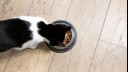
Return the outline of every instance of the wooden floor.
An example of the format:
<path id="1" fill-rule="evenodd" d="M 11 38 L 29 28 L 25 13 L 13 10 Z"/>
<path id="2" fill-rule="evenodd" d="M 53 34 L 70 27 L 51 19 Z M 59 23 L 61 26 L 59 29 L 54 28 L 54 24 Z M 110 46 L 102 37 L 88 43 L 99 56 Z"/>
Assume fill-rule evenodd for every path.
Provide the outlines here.
<path id="1" fill-rule="evenodd" d="M 127 0 L 0 0 L 0 18 L 1 20 L 10 18 L 16 16 L 26 15 L 33 16 L 39 16 L 43 17 L 50 22 L 61 19 L 66 20 L 70 22 L 76 27 L 78 34 L 78 39 L 76 44 L 74 48 L 70 51 L 66 53 L 61 54 L 55 53 L 48 49 L 48 47 L 44 44 L 40 44 L 37 49 L 33 50 L 27 49 L 29 50 L 19 51 L 11 50 L 7 52 L 3 53 L 0 53 L 0 72 L 127 72 Z"/>

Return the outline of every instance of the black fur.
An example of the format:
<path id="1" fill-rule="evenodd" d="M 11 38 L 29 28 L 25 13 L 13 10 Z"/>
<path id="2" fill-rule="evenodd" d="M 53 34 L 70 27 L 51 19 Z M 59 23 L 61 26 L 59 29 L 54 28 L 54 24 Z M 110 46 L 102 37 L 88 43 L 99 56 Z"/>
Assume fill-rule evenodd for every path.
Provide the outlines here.
<path id="1" fill-rule="evenodd" d="M 23 20 L 17 19 L 10 19 L 8 20 L 0 21 L 0 52 L 3 52 L 8 50 L 12 48 L 18 47 L 19 48 L 25 43 L 30 40 L 32 40 L 33 36 L 32 32 L 29 29 L 31 24 L 28 22 Z M 56 46 L 60 44 L 61 42 L 61 45 L 65 37 L 66 32 L 71 29 L 71 27 L 59 25 L 54 25 L 50 24 L 46 25 L 43 21 L 41 22 L 40 22 L 37 24 L 39 29 L 38 33 L 43 37 L 47 38 L 50 42 L 51 45 Z"/>
<path id="2" fill-rule="evenodd" d="M 41 35 L 49 40 L 51 45 L 56 46 L 63 43 L 65 36 L 66 32 L 72 28 L 68 26 L 62 26 L 61 24 L 59 25 L 55 25 L 49 24 L 47 25 L 43 22 L 39 22 L 38 25 L 39 29 L 40 27 L 39 34 Z M 63 44 L 63 46 L 64 46 L 64 45 Z"/>
<path id="3" fill-rule="evenodd" d="M 10 19 L 8 20 L 0 21 L 0 52 L 2 52 L 10 49 L 16 47 L 21 47 L 23 44 L 24 43 L 32 39 L 32 35 L 30 30 L 29 32 L 30 23 L 29 22 L 18 19 Z"/>

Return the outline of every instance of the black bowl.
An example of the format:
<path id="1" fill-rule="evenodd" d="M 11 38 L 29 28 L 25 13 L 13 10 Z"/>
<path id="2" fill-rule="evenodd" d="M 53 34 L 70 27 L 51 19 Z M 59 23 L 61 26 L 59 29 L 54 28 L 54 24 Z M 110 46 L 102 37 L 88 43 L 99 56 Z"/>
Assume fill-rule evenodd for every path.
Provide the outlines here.
<path id="1" fill-rule="evenodd" d="M 58 21 L 54 21 L 52 24 L 58 25 L 56 24 L 62 24 L 72 27 L 71 32 L 72 30 L 72 38 L 70 42 L 65 46 L 67 47 L 63 47 L 53 46 L 46 43 L 49 48 L 53 51 L 59 53 L 63 53 L 68 51 L 72 49 L 74 46 L 76 42 L 77 38 L 77 34 L 76 30 L 72 24 L 66 21 L 62 20 L 56 20 Z"/>

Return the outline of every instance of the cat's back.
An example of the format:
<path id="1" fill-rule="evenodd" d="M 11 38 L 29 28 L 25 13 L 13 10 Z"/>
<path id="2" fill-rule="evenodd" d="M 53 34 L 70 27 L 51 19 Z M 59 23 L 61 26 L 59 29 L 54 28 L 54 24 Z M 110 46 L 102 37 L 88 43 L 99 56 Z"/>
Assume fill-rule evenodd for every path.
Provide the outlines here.
<path id="1" fill-rule="evenodd" d="M 0 51 L 5 50 L 7 50 L 14 47 L 20 47 L 24 44 L 23 43 L 33 38 L 31 36 L 31 31 L 29 30 L 30 24 L 29 22 L 21 20 L 22 19 L 15 18 L 13 19 L 11 19 L 0 21 Z"/>
<path id="2" fill-rule="evenodd" d="M 42 21 L 43 22 L 46 24 L 49 24 L 45 21 L 46 20 L 40 17 L 25 16 L 21 16 L 19 17 L 14 17 L 14 18 L 2 21 L 0 21 L 0 51 L 7 50 L 11 48 L 15 48 L 17 47 L 21 49 L 30 48 L 36 48 L 39 43 L 43 41 L 44 41 L 45 38 L 41 36 L 38 32 L 39 31 L 38 24 L 38 23 Z"/>
<path id="3" fill-rule="evenodd" d="M 47 42 L 47 39 L 46 39 L 39 34 L 39 30 L 40 30 L 38 26 L 39 23 L 42 22 L 46 24 L 48 24 L 46 20 L 40 17 L 26 16 L 22 16 L 18 17 L 15 17 L 25 21 L 29 22 L 30 24 L 29 30 L 31 31 L 32 35 L 32 39 L 23 44 L 22 46 L 23 50 L 25 48 L 36 48 L 38 44 L 46 40 Z"/>
<path id="4" fill-rule="evenodd" d="M 29 29 L 32 31 L 33 37 L 33 41 L 34 41 L 38 42 L 36 43 L 44 41 L 44 38 L 37 32 L 41 29 L 38 28 L 38 23 L 43 22 L 46 24 L 48 24 L 48 22 L 44 19 L 40 17 L 28 16 L 22 16 L 18 17 L 19 19 L 24 20 L 30 22 L 31 25 Z M 31 42 L 32 42 L 32 41 L 31 40 Z"/>
<path id="5" fill-rule="evenodd" d="M 21 20 L 17 18 L 13 19 L 11 19 L 0 21 L 0 35 L 1 33 L 0 37 L 1 39 L 0 40 L 2 40 L 2 38 L 7 38 L 5 39 L 13 38 L 14 40 L 18 39 L 25 38 L 23 37 L 26 33 L 27 35 L 32 33 L 31 32 L 29 29 L 29 28 L 31 24 L 29 22 Z M 20 40 L 16 40 L 18 41 Z"/>

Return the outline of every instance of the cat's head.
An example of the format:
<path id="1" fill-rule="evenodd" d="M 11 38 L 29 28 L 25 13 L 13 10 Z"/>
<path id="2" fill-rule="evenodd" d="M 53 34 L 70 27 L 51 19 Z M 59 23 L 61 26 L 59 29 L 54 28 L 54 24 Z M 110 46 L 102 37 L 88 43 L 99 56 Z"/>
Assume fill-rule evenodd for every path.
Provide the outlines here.
<path id="1" fill-rule="evenodd" d="M 44 25 L 40 24 L 40 29 L 39 33 L 44 37 L 48 39 L 50 43 L 50 45 L 55 46 L 64 46 L 63 43 L 63 42 L 65 38 L 66 32 L 72 29 L 71 28 L 70 26 L 61 25 L 60 23 L 59 25 L 47 24 L 49 25 L 43 24 Z"/>

